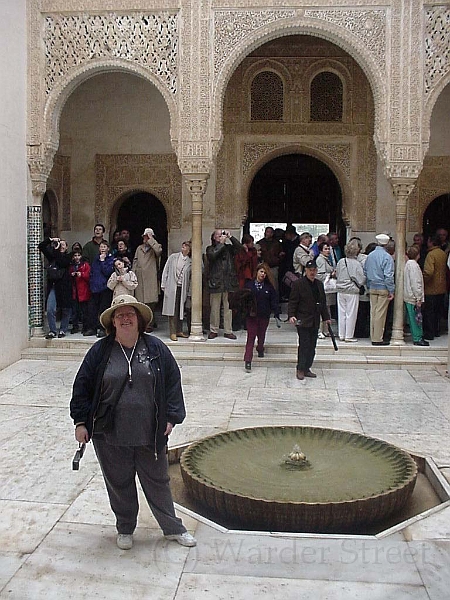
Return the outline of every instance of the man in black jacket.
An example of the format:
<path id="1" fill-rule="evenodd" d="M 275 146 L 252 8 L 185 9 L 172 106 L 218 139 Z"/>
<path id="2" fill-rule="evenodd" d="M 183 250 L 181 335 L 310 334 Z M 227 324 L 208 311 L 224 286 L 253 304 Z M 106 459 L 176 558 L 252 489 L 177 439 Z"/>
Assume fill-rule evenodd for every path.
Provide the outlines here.
<path id="1" fill-rule="evenodd" d="M 303 381 L 305 377 L 316 378 L 315 374 L 310 370 L 314 360 L 320 317 L 326 324 L 330 324 L 330 316 L 326 303 L 326 299 L 322 282 L 316 279 L 317 267 L 315 260 L 309 260 L 305 266 L 305 275 L 293 283 L 289 300 L 288 309 L 289 322 L 296 325 L 299 340 L 296 378 Z"/>

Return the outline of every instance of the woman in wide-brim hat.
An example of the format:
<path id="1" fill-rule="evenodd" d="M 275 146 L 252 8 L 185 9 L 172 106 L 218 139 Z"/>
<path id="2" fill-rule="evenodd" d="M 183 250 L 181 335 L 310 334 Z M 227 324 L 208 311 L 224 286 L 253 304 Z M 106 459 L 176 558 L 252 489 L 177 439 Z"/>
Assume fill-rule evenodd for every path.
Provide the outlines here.
<path id="1" fill-rule="evenodd" d="M 91 438 L 102 470 L 112 509 L 116 516 L 117 546 L 124 550 L 132 547 L 139 506 L 136 485 L 137 474 L 151 509 L 165 536 L 185 546 L 196 546 L 195 538 L 187 532 L 181 520 L 175 514 L 169 483 L 166 449 L 168 438 L 174 426 L 185 419 L 185 408 L 178 365 L 167 346 L 159 339 L 144 332 L 152 317 L 152 310 L 129 294 L 115 297 L 110 307 L 101 314 L 100 320 L 108 335 L 92 346 L 86 355 L 75 379 L 70 407 L 75 426 L 75 438 L 80 443 L 87 443 Z M 112 412 L 114 417 L 109 427 L 105 427 L 106 418 L 101 419 Z"/>

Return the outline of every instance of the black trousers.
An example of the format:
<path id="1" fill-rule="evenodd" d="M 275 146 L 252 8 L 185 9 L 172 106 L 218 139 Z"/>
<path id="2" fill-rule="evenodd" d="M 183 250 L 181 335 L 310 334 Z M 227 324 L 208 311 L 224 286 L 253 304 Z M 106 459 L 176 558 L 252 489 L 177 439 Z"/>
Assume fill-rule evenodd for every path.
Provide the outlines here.
<path id="1" fill-rule="evenodd" d="M 318 331 L 318 327 L 297 327 L 297 331 L 299 340 L 298 349 L 297 370 L 307 372 L 311 367 L 314 360 L 317 341 Z"/>
<path id="2" fill-rule="evenodd" d="M 436 295 L 425 295 L 425 302 L 423 308 L 423 330 L 424 338 L 428 340 L 432 340 L 440 335 L 440 322 L 442 311 L 443 311 L 445 295 L 443 294 Z"/>

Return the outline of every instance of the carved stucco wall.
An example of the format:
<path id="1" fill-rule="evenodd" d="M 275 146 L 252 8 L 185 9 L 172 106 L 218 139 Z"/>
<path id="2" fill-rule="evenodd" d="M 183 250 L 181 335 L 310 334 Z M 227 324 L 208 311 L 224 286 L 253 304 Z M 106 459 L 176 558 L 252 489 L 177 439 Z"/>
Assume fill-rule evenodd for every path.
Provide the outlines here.
<path id="1" fill-rule="evenodd" d="M 237 65 L 248 53 L 261 44 L 283 35 L 303 34 L 317 36 L 335 43 L 357 58 L 371 84 L 376 110 L 376 129 L 383 129 L 386 73 L 386 9 L 370 9 L 366 8 L 345 9 L 310 9 L 306 8 L 276 9 L 218 10 L 214 11 L 214 77 L 213 136 L 219 136 L 222 114 L 222 102 L 225 92 L 225 87 Z"/>
<path id="2" fill-rule="evenodd" d="M 408 230 L 411 232 L 418 232 L 422 231 L 423 217 L 425 211 L 430 203 L 436 198 L 441 195 L 450 193 L 450 156 L 432 156 L 425 158 L 424 165 L 416 184 L 416 185 L 409 198 L 408 215 Z"/>
<path id="3" fill-rule="evenodd" d="M 122 70 L 141 76 L 155 85 L 166 99 L 171 119 L 171 127 L 174 139 L 178 128 L 176 104 L 179 76 L 178 72 L 179 36 L 178 12 L 171 1 L 152 3 L 152 11 L 145 7 L 146 3 L 121 0 L 114 4 L 117 12 L 112 11 L 106 3 L 103 11 L 95 10 L 92 2 L 83 0 L 75 2 L 29 0 L 29 57 L 30 65 L 29 88 L 29 114 L 28 136 L 30 161 L 39 169 L 50 171 L 53 155 L 58 145 L 58 122 L 63 105 L 74 88 L 87 78 L 105 71 Z M 45 147 L 37 150 L 36 146 L 43 143 Z"/>
<path id="4" fill-rule="evenodd" d="M 423 93 L 424 100 L 423 135 L 424 139 L 428 142 L 430 134 L 430 124 L 432 111 L 437 100 L 444 87 L 450 83 L 450 46 L 449 42 L 450 34 L 450 6 L 443 6 L 442 3 L 437 6 L 430 6 L 426 8 L 424 18 L 425 23 L 423 43 L 424 51 L 424 70 Z"/>
<path id="5" fill-rule="evenodd" d="M 348 220 L 355 231 L 373 231 L 376 227 L 376 151 L 373 141 L 373 103 L 370 86 L 366 77 L 355 61 L 339 48 L 318 38 L 295 36 L 287 40 L 283 38 L 264 45 L 243 61 L 231 78 L 224 100 L 224 141 L 217 160 L 216 203 L 216 222 L 239 228 L 243 217 L 248 211 L 248 192 L 252 179 L 264 164 L 280 155 L 294 153 L 304 153 L 315 157 L 327 164 L 338 180 L 342 191 L 344 219 Z M 310 84 L 314 74 L 324 70 L 330 70 L 339 74 L 344 84 L 344 113 L 342 122 L 309 122 Z M 266 68 L 276 72 L 284 82 L 284 113 L 282 122 L 252 121 L 249 109 L 252 77 Z"/>
<path id="6" fill-rule="evenodd" d="M 67 231 L 71 229 L 71 158 L 57 153 L 55 156 L 52 170 L 47 181 L 47 190 L 52 190 L 56 197 L 58 205 L 57 211 L 58 219 L 58 223 L 53 223 L 56 233 L 63 231 Z"/>
<path id="7" fill-rule="evenodd" d="M 166 211 L 169 229 L 174 228 L 180 228 L 182 223 L 182 179 L 175 154 L 155 154 L 147 155 L 125 154 L 116 154 L 112 155 L 97 155 L 95 164 L 96 174 L 95 215 L 95 222 L 109 223 L 112 209 L 118 199 L 139 191 L 144 191 L 152 194 L 160 200 Z"/>

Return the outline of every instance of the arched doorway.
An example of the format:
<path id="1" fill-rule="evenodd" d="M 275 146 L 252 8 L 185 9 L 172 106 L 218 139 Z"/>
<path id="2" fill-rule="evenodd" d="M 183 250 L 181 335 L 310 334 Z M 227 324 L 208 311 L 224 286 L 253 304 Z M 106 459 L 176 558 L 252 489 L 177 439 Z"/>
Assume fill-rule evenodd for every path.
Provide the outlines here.
<path id="1" fill-rule="evenodd" d="M 342 218 L 342 192 L 337 178 L 326 164 L 314 157 L 303 154 L 289 154 L 275 158 L 262 167 L 253 179 L 249 192 L 249 208 L 246 228 L 248 232 L 251 223 L 321 224 L 326 226 L 327 230 L 338 231 L 342 242 L 345 242 L 345 228 Z"/>
<path id="2" fill-rule="evenodd" d="M 166 210 L 163 205 L 157 197 L 152 194 L 145 192 L 138 192 L 133 194 L 123 201 L 119 209 L 117 217 L 117 230 L 128 229 L 130 232 L 130 239 L 133 250 L 142 243 L 142 235 L 145 228 L 150 227 L 154 230 L 155 238 L 163 246 L 162 261 L 162 266 L 167 258 L 168 241 L 167 220 Z"/>
<path id="3" fill-rule="evenodd" d="M 446 193 L 436 198 L 429 204 L 424 213 L 423 220 L 423 232 L 426 237 L 435 233 L 438 228 L 443 228 L 450 232 L 450 193 Z"/>

